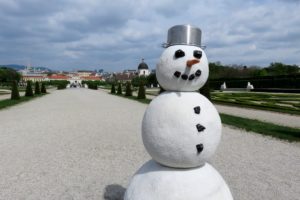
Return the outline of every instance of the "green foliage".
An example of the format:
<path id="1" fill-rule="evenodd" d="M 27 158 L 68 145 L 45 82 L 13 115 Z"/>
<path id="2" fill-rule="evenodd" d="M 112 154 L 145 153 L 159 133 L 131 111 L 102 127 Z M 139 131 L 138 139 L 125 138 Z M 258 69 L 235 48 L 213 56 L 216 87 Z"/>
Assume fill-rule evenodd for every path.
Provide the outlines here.
<path id="1" fill-rule="evenodd" d="M 87 84 L 87 85 L 91 84 L 99 86 L 105 86 L 109 84 L 104 81 L 97 80 L 95 81 L 89 81 L 83 80 L 81 83 L 82 85 Z"/>
<path id="2" fill-rule="evenodd" d="M 47 93 L 46 89 L 45 84 L 46 83 L 42 82 L 41 87 L 41 93 L 46 94 Z"/>
<path id="3" fill-rule="evenodd" d="M 98 90 L 98 86 L 97 83 L 93 82 L 88 82 L 87 84 L 89 89 Z"/>
<path id="4" fill-rule="evenodd" d="M 66 89 L 67 84 L 65 83 L 59 83 L 57 86 L 58 91 L 59 90 Z"/>
<path id="5" fill-rule="evenodd" d="M 146 99 L 145 90 L 145 86 L 141 83 L 139 87 L 138 94 L 137 98 L 140 99 Z"/>
<path id="6" fill-rule="evenodd" d="M 41 94 L 40 85 L 39 87 L 39 82 L 35 82 L 35 94 Z"/>
<path id="7" fill-rule="evenodd" d="M 152 86 L 157 87 L 158 83 L 156 76 L 156 74 L 155 73 L 151 73 L 148 77 L 147 75 L 147 85 L 149 86 L 154 85 Z"/>
<path id="8" fill-rule="evenodd" d="M 128 81 L 126 84 L 125 96 L 132 96 L 132 92 L 131 83 Z"/>
<path id="9" fill-rule="evenodd" d="M 16 70 L 6 67 L 0 67 L 0 82 L 8 83 L 12 81 L 16 81 L 19 82 L 21 78 L 21 76 Z"/>
<path id="10" fill-rule="evenodd" d="M 207 82 L 203 85 L 205 86 L 201 86 L 203 87 L 199 89 L 199 92 L 203 95 L 208 99 L 210 100 L 211 99 L 210 92 L 209 80 L 207 80 Z"/>
<path id="11" fill-rule="evenodd" d="M 266 68 L 266 72 L 267 71 L 269 75 L 287 75 L 292 74 L 299 73 L 299 67 L 296 65 L 286 65 L 282 63 L 276 62 L 273 63 L 272 62 L 268 68 Z"/>
<path id="12" fill-rule="evenodd" d="M 47 82 L 44 82 L 46 86 L 47 85 L 57 86 L 60 85 L 68 85 L 70 82 L 66 80 L 51 80 Z"/>
<path id="13" fill-rule="evenodd" d="M 115 94 L 116 92 L 115 86 L 114 82 L 111 86 L 111 94 Z"/>
<path id="14" fill-rule="evenodd" d="M 30 97 L 34 96 L 32 88 L 32 82 L 31 81 L 27 81 L 27 84 L 25 94 L 26 97 Z"/>
<path id="15" fill-rule="evenodd" d="M 17 81 L 12 81 L 11 97 L 11 100 L 16 100 L 20 99 L 20 97 L 18 89 Z"/>
<path id="16" fill-rule="evenodd" d="M 118 83 L 117 94 L 122 94 L 122 88 L 121 83 Z"/>
<path id="17" fill-rule="evenodd" d="M 139 87 L 140 84 L 144 84 L 143 85 L 147 84 L 147 77 L 143 76 L 138 76 L 134 77 L 131 81 L 131 84 L 135 87 Z"/>

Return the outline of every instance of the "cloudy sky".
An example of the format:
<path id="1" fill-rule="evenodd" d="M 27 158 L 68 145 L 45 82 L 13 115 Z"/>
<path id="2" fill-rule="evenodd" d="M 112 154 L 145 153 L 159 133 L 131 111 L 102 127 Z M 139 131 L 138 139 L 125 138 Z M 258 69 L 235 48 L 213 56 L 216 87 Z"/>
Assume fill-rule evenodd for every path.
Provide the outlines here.
<path id="1" fill-rule="evenodd" d="M 124 69 L 135 69 L 143 57 L 151 69 L 155 68 L 156 62 L 163 50 L 160 46 L 166 41 L 167 30 L 173 25 L 182 24 L 190 24 L 201 28 L 203 45 L 207 46 L 206 51 L 209 61 L 213 62 L 218 61 L 225 64 L 238 64 L 266 66 L 271 62 L 282 62 L 288 64 L 300 64 L 300 0 L 255 0 L 251 1 L 231 0 L 188 0 L 184 1 L 166 0 L 142 0 L 138 1 L 130 0 L 53 0 L 49 1 L 35 0 L 0 0 L 0 64 L 20 64 L 36 66 L 44 66 L 59 70 L 92 69 L 103 69 L 107 71 L 120 71 Z"/>

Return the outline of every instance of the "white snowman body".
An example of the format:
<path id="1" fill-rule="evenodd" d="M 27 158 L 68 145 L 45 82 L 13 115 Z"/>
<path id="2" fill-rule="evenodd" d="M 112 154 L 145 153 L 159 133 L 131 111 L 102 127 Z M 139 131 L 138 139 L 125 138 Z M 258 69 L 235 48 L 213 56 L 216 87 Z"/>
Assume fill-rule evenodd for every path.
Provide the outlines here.
<path id="1" fill-rule="evenodd" d="M 221 135 L 221 121 L 218 113 L 215 108 L 208 99 L 200 94 L 196 91 L 204 85 L 207 80 L 209 72 L 208 67 L 208 63 L 205 52 L 197 45 L 172 45 L 164 50 L 157 65 L 156 72 L 157 79 L 160 85 L 166 92 L 162 93 L 151 102 L 146 111 L 142 123 L 142 137 L 144 145 L 146 149 L 153 159 L 142 166 L 133 177 L 129 185 L 125 194 L 125 200 L 200 200 L 233 200 L 230 190 L 221 176 L 207 161 L 214 153 L 220 141 Z"/>
<path id="2" fill-rule="evenodd" d="M 166 166 L 180 168 L 190 168 L 203 165 L 214 153 L 219 143 L 221 135 L 221 121 L 217 111 L 207 98 L 196 92 L 165 92 L 161 94 L 151 102 L 145 113 L 142 124 L 142 137 L 145 148 L 154 160 Z M 202 146 L 201 152 L 197 149 L 197 145 Z"/>
<path id="3" fill-rule="evenodd" d="M 233 200 L 229 189 L 222 177 L 211 165 L 207 163 L 203 167 L 188 169 L 180 169 L 165 167 L 152 160 L 150 160 L 143 165 L 136 173 L 131 181 L 130 185 L 126 192 L 124 200 Z"/>

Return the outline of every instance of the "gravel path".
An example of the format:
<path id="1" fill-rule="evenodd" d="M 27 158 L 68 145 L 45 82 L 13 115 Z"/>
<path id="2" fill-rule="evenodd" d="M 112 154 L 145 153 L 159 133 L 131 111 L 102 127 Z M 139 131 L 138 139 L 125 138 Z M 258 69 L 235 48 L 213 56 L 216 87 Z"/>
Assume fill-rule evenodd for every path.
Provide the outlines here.
<path id="1" fill-rule="evenodd" d="M 142 117 L 147 105 L 126 99 L 110 95 L 105 92 L 85 89 L 66 89 L 68 90 L 56 91 L 43 97 L 0 111 L 0 200 L 37 199 L 72 199 L 76 200 L 89 199 L 114 199 L 113 195 L 121 195 L 134 172 L 145 162 L 150 159 L 142 144 L 140 132 Z M 242 132 L 228 127 L 224 127 L 222 142 L 212 162 L 215 167 L 223 176 L 231 189 L 236 200 L 274 199 L 296 200 L 300 195 L 300 148 L 299 143 L 289 143 L 256 134 Z"/>

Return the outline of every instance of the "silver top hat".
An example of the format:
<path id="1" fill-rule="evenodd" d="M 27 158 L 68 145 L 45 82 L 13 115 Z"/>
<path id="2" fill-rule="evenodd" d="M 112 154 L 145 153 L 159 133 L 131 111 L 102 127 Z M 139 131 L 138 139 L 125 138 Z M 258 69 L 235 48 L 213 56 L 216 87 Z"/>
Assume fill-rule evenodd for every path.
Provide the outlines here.
<path id="1" fill-rule="evenodd" d="M 201 31 L 199 28 L 189 25 L 178 25 L 171 27 L 168 31 L 167 43 L 164 43 L 162 46 L 165 48 L 175 45 L 188 45 L 202 47 L 201 44 Z"/>

